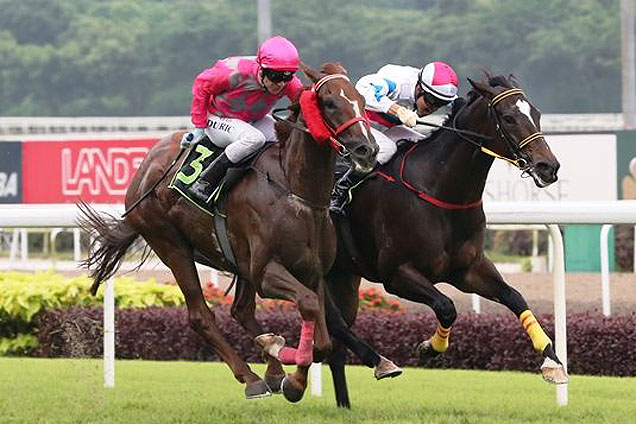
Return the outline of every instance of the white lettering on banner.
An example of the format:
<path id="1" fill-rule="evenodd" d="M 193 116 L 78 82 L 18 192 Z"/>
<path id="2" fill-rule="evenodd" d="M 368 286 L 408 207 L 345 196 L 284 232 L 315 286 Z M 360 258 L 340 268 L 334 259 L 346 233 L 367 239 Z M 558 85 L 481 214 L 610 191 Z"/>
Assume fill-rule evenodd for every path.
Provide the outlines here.
<path id="1" fill-rule="evenodd" d="M 12 196 L 14 197 L 18 195 L 18 190 L 17 175 L 16 171 L 8 175 L 4 172 L 0 172 L 0 197 L 7 197 Z"/>
<path id="2" fill-rule="evenodd" d="M 578 134 L 576 135 L 551 135 L 546 137 L 551 149 L 561 164 L 557 182 L 543 189 L 537 187 L 531 177 L 522 178 L 520 170 L 504 161 L 495 161 L 488 176 L 483 196 L 484 200 L 503 201 L 570 201 L 617 200 L 616 165 L 616 134 Z"/>
<path id="3" fill-rule="evenodd" d="M 148 152 L 150 148 L 140 147 L 125 148 L 121 147 L 114 148 L 80 148 L 73 158 L 73 149 L 67 148 L 62 149 L 62 194 L 67 195 L 79 195 L 87 192 L 93 195 L 103 194 L 114 195 L 124 195 L 132 177 Z"/>

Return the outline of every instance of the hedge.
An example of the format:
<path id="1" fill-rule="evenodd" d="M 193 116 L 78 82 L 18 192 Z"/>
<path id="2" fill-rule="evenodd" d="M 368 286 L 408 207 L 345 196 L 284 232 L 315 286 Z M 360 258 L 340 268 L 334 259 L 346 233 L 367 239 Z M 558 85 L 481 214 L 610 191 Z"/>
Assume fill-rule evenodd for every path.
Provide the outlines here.
<path id="1" fill-rule="evenodd" d="M 47 310 L 68 308 L 75 306 L 100 306 L 103 302 L 103 289 L 98 291 L 97 296 L 92 296 L 89 291 L 92 281 L 86 276 L 69 278 L 51 271 L 31 273 L 5 272 L 0 273 L 0 355 L 22 355 L 37 346 L 35 317 Z M 115 305 L 120 308 L 146 308 L 154 306 L 179 306 L 184 304 L 184 298 L 178 286 L 174 284 L 158 284 L 155 280 L 137 281 L 130 277 L 115 278 Z M 360 308 L 377 308 L 398 311 L 403 309 L 398 301 L 388 299 L 377 289 L 360 290 Z M 203 293 L 206 300 L 210 305 L 228 305 L 232 303 L 232 296 L 226 296 L 222 290 L 209 282 L 203 285 Z M 290 302 L 272 300 L 259 300 L 257 307 L 267 309 L 289 309 L 294 307 Z"/>
<path id="2" fill-rule="evenodd" d="M 362 310 L 354 328 L 360 338 L 372 344 L 381 353 L 402 366 L 421 366 L 435 368 L 538 371 L 541 361 L 517 319 L 507 314 L 463 314 L 459 316 L 451 334 L 451 343 L 447 352 L 439 357 L 420 363 L 414 353 L 415 346 L 434 331 L 437 323 L 433 313 L 414 313 Z M 123 359 L 182 360 L 220 360 L 217 354 L 208 349 L 188 325 L 186 308 L 149 308 L 141 310 L 118 310 L 116 314 L 116 356 Z M 570 373 L 581 374 L 623 376 L 636 376 L 636 314 L 606 318 L 599 315 L 586 313 L 568 315 L 568 368 Z M 39 345 L 34 354 L 38 356 L 57 357 L 66 356 L 99 357 L 102 352 L 102 310 L 98 308 L 73 308 L 46 312 L 38 317 Z M 297 345 L 300 329 L 300 318 L 295 310 L 276 308 L 261 308 L 256 315 L 265 330 L 283 335 L 291 345 Z M 262 362 L 261 355 L 246 332 L 230 317 L 227 305 L 215 308 L 217 323 L 230 343 L 246 361 Z M 552 316 L 547 315 L 539 317 L 548 335 L 553 333 Z M 360 363 L 350 353 L 348 363 Z"/>

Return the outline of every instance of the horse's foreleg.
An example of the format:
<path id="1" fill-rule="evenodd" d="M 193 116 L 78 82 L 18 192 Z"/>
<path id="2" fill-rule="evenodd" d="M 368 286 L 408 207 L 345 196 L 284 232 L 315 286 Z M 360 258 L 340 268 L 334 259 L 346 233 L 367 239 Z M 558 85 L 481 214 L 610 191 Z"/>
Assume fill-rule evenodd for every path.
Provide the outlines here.
<path id="1" fill-rule="evenodd" d="M 484 257 L 481 261 L 472 266 L 461 281 L 457 281 L 456 287 L 464 292 L 474 293 L 493 301 L 503 304 L 517 316 L 532 342 L 534 349 L 543 356 L 544 361 L 541 367 L 544 380 L 556 384 L 564 384 L 568 382 L 569 378 L 561 362 L 555 353 L 552 342 L 543 329 L 520 293 L 506 283 L 491 261 Z"/>
<path id="2" fill-rule="evenodd" d="M 255 317 L 255 310 L 256 304 L 255 300 L 256 292 L 254 287 L 249 281 L 239 277 L 237 282 L 235 295 L 231 310 L 231 314 L 246 330 L 254 338 L 263 334 L 263 330 L 260 324 Z M 265 373 L 265 381 L 270 388 L 275 393 L 280 393 L 281 382 L 286 375 L 279 360 L 270 355 L 265 355 L 267 363 L 267 369 Z"/>
<path id="3" fill-rule="evenodd" d="M 410 264 L 404 264 L 399 267 L 392 277 L 384 284 L 387 292 L 409 300 L 428 305 L 433 309 L 439 322 L 435 332 L 430 338 L 424 341 L 417 346 L 417 353 L 422 357 L 436 356 L 446 351 L 449 345 L 449 339 L 451 328 L 457 317 L 457 313 L 453 301 L 435 288 L 432 282 Z"/>
<path id="4" fill-rule="evenodd" d="M 360 277 L 353 277 L 354 283 L 351 276 L 334 277 L 330 276 L 325 298 L 325 304 L 328 330 L 331 336 L 344 343 L 367 367 L 374 368 L 374 375 L 378 380 L 388 377 L 395 377 L 401 374 L 402 370 L 391 361 L 379 354 L 370 346 L 355 335 L 350 329 L 356 317 L 359 302 L 358 292 Z M 344 316 L 348 317 L 348 322 Z"/>
<path id="5" fill-rule="evenodd" d="M 285 364 L 298 364 L 297 371 L 284 379 L 282 387 L 285 397 L 290 401 L 295 402 L 301 399 L 306 387 L 308 369 L 314 357 L 314 350 L 317 358 L 326 356 L 331 349 L 331 343 L 326 325 L 324 306 L 324 281 L 318 283 L 318 294 L 301 284 L 283 265 L 273 261 L 265 265 L 261 286 L 264 295 L 271 298 L 287 300 L 296 303 L 302 318 L 301 334 L 299 344 L 297 348 L 284 347 L 277 352 L 278 359 Z"/>
<path id="6" fill-rule="evenodd" d="M 189 250 L 175 242 L 179 237 L 175 235 L 169 242 L 161 243 L 154 240 L 148 243 L 161 259 L 171 270 L 185 298 L 191 327 L 210 345 L 214 348 L 228 365 L 239 382 L 246 384 L 245 394 L 246 398 L 256 398 L 272 395 L 264 381 L 252 371 L 226 340 L 217 324 L 213 313 L 206 304 L 194 262 L 191 258 Z"/>

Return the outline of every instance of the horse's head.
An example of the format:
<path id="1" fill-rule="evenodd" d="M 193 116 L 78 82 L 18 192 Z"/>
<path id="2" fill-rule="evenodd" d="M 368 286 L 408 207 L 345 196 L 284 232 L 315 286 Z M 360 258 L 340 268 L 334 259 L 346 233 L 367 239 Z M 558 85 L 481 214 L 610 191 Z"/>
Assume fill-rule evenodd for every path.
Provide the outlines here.
<path id="1" fill-rule="evenodd" d="M 302 70 L 313 83 L 311 90 L 307 90 L 302 94 L 300 103 L 303 116 L 312 135 L 317 142 L 327 142 L 342 156 L 348 159 L 356 170 L 362 172 L 369 172 L 375 164 L 378 147 L 371 133 L 368 119 L 364 110 L 364 100 L 346 75 L 346 71 L 340 64 L 332 63 L 325 63 L 319 71 L 301 63 Z"/>
<path id="2" fill-rule="evenodd" d="M 526 98 L 524 93 L 518 86 L 514 77 L 494 76 L 486 73 L 486 81 L 475 82 L 469 78 L 468 80 L 474 89 L 471 96 L 479 96 L 487 101 L 491 123 L 494 127 L 491 132 L 494 136 L 489 148 L 502 156 L 507 157 L 511 153 L 516 164 L 523 172 L 532 176 L 536 185 L 540 187 L 545 187 L 553 183 L 558 179 L 557 174 L 560 164 L 551 151 L 540 130 L 540 111 Z"/>

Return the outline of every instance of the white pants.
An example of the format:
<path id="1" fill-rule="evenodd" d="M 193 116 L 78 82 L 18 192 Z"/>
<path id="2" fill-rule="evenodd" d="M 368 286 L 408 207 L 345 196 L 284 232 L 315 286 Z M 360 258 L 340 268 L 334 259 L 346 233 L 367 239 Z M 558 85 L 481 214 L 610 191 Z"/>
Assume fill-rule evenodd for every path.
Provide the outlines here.
<path id="1" fill-rule="evenodd" d="M 395 153 L 397 149 L 396 143 L 398 140 L 405 139 L 416 141 L 424 137 L 422 134 L 404 125 L 399 125 L 386 129 L 386 127 L 378 125 L 377 126 L 372 124 L 371 131 L 379 147 L 379 151 L 377 157 L 377 162 L 382 165 L 388 162 Z M 381 129 L 385 129 L 382 132 Z"/>
<path id="2" fill-rule="evenodd" d="M 205 131 L 212 142 L 217 146 L 225 148 L 225 154 L 232 163 L 238 163 L 250 154 L 255 152 L 263 146 L 266 141 L 276 141 L 276 136 L 274 126 L 275 121 L 269 114 L 252 124 L 236 118 L 220 117 L 209 113 L 208 118 L 208 126 Z"/>

